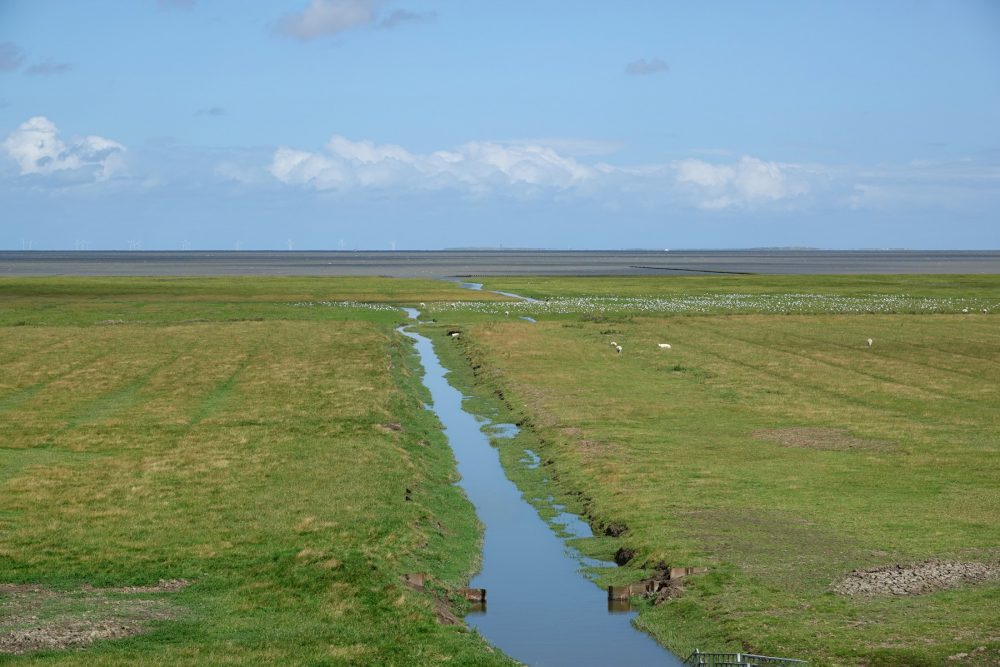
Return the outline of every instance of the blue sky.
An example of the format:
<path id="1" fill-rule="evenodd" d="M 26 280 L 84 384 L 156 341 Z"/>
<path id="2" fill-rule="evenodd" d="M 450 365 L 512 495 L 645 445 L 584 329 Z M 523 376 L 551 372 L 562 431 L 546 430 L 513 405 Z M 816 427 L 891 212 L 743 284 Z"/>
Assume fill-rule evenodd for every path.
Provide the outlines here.
<path id="1" fill-rule="evenodd" d="M 955 248 L 1000 248 L 1000 3 L 987 0 L 844 2 L 499 2 L 408 0 L 296 0 L 262 3 L 228 0 L 0 0 L 0 248 L 371 249 L 482 246 L 578 248 L 720 248 L 769 246 Z"/>

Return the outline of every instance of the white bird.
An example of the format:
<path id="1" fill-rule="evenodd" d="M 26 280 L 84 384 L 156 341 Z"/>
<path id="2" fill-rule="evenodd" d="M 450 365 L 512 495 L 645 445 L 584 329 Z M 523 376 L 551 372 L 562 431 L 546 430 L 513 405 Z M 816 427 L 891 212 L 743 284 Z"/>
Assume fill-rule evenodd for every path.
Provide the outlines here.
<path id="1" fill-rule="evenodd" d="M 622 348 L 619 344 L 615 346 L 616 352 L 620 354 L 622 352 Z"/>
<path id="2" fill-rule="evenodd" d="M 873 345 L 873 339 L 869 337 L 867 340 L 867 344 L 870 349 Z"/>
<path id="3" fill-rule="evenodd" d="M 658 347 L 662 349 L 671 349 L 671 345 L 667 343 L 660 343 L 659 342 Z"/>

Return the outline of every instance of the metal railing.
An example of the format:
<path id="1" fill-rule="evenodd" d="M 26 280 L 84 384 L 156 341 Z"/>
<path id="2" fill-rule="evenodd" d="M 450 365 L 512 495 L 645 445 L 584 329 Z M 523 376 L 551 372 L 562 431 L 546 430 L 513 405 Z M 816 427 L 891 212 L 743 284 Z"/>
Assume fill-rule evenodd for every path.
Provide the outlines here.
<path id="1" fill-rule="evenodd" d="M 806 661 L 796 659 L 775 657 L 744 653 L 703 653 L 696 649 L 682 664 L 691 667 L 763 667 L 805 665 Z"/>

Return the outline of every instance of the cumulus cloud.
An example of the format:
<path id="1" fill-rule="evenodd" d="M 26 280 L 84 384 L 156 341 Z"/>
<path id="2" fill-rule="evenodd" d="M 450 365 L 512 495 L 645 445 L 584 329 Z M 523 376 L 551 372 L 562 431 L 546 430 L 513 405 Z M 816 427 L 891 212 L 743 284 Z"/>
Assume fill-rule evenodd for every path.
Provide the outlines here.
<path id="1" fill-rule="evenodd" d="M 46 61 L 29 66 L 24 73 L 28 75 L 43 76 L 62 74 L 71 70 L 73 66 L 69 63 L 58 63 L 51 60 Z"/>
<path id="2" fill-rule="evenodd" d="M 281 183 L 323 191 L 345 192 L 375 189 L 411 192 L 451 189 L 476 194 L 524 194 L 543 190 L 613 198 L 625 196 L 710 210 L 759 207 L 808 195 L 817 174 L 799 165 L 771 162 L 748 156 L 730 163 L 711 163 L 696 159 L 635 166 L 621 166 L 569 156 L 544 143 L 472 141 L 453 149 L 420 154 L 394 144 L 380 144 L 369 141 L 354 141 L 336 134 L 321 151 L 305 151 L 283 146 L 274 153 L 267 171 Z"/>
<path id="3" fill-rule="evenodd" d="M 676 178 L 678 183 L 689 188 L 695 196 L 696 205 L 702 208 L 718 209 L 759 204 L 801 196 L 810 191 L 807 181 L 798 166 L 765 161 L 749 156 L 744 156 L 735 164 L 714 164 L 695 159 L 682 160 L 676 163 Z"/>
<path id="4" fill-rule="evenodd" d="M 12 71 L 18 69 L 24 61 L 24 55 L 22 50 L 15 44 L 11 42 L 4 42 L 0 44 L 0 71 Z"/>
<path id="5" fill-rule="evenodd" d="M 327 144 L 324 152 L 307 152 L 284 147 L 275 152 L 270 167 L 271 174 L 281 182 L 324 190 L 344 191 L 359 188 L 387 188 L 411 190 L 433 190 L 455 188 L 473 192 L 485 192 L 493 189 L 515 187 L 525 189 L 537 187 L 567 189 L 583 184 L 594 178 L 598 172 L 545 146 L 488 142 L 469 142 L 453 150 L 444 150 L 426 154 L 413 153 L 398 145 L 349 140 L 341 136 L 334 136 Z"/>
<path id="6" fill-rule="evenodd" d="M 403 9 L 397 9 L 383 16 L 382 11 L 385 0 L 311 0 L 310 4 L 302 11 L 286 13 L 278 22 L 277 31 L 286 36 L 301 40 L 310 40 L 325 36 L 338 34 L 356 28 L 376 28 L 389 29 L 408 23 L 428 22 L 437 17 L 435 12 L 414 12 Z"/>
<path id="7" fill-rule="evenodd" d="M 625 72 L 630 75 L 647 75 L 667 71 L 669 66 L 666 62 L 658 58 L 653 58 L 649 60 L 641 59 L 631 62 L 626 65 Z"/>
<path id="8" fill-rule="evenodd" d="M 122 144 L 106 138 L 94 135 L 73 139 L 67 143 L 61 139 L 57 126 L 44 116 L 35 116 L 24 122 L 2 142 L 0 146 L 18 166 L 22 175 L 39 174 L 46 175 L 58 172 L 78 172 L 90 175 L 97 180 L 106 180 L 122 166 L 122 157 L 126 150 Z"/>

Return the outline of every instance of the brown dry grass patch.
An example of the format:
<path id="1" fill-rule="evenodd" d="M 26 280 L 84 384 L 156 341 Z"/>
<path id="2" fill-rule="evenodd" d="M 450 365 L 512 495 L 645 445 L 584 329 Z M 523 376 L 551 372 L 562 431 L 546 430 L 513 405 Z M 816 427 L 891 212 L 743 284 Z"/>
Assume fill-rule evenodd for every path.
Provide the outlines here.
<path id="1" fill-rule="evenodd" d="M 755 439 L 772 441 L 783 447 L 812 449 L 826 451 L 843 451 L 856 450 L 879 451 L 891 451 L 896 449 L 895 444 L 889 441 L 860 438 L 852 435 L 843 429 L 820 427 L 789 427 L 785 428 L 755 430 L 752 435 Z"/>

